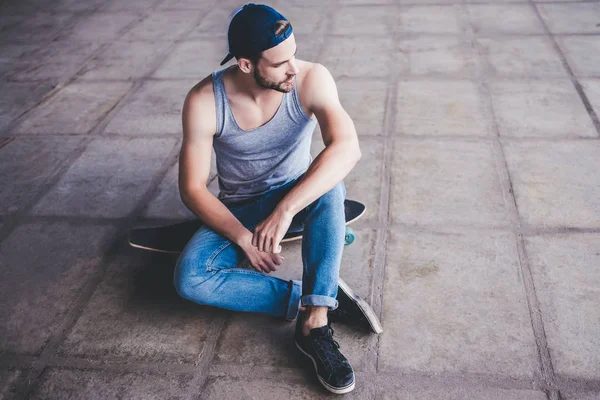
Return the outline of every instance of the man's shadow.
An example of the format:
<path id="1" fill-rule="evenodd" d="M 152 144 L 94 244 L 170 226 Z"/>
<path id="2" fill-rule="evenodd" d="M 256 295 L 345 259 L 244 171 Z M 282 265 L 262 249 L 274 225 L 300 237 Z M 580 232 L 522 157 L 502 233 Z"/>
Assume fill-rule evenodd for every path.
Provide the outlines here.
<path id="1" fill-rule="evenodd" d="M 173 277 L 174 269 L 178 256 L 170 254 L 148 252 L 143 257 L 143 261 L 140 268 L 135 273 L 133 279 L 133 293 L 135 298 L 147 303 L 161 302 L 170 303 L 179 302 L 180 298 L 175 289 L 173 283 Z M 134 250 L 141 253 L 143 251 Z"/>
<path id="2" fill-rule="evenodd" d="M 237 313 L 232 311 L 196 304 L 180 297 L 174 288 L 173 279 L 174 269 L 179 255 L 151 252 L 146 252 L 135 249 L 131 249 L 139 255 L 140 261 L 139 267 L 133 273 L 132 303 L 132 307 L 141 308 L 153 307 L 154 311 L 159 310 L 169 316 L 174 312 L 192 313 L 205 316 L 211 319 L 216 316 L 229 319 L 232 314 L 243 314 L 244 318 L 257 319 L 259 323 L 265 321 L 272 325 L 274 333 L 277 339 L 274 345 L 278 347 L 275 352 L 280 353 L 289 360 L 295 360 L 293 367 L 298 368 L 300 374 L 307 382 L 311 382 L 317 388 L 321 387 L 315 375 L 312 363 L 300 354 L 293 343 L 293 337 L 295 322 L 289 322 L 279 318 L 266 316 L 258 313 Z M 216 349 L 220 348 L 222 338 L 220 338 Z M 281 328 L 285 329 L 286 334 L 282 335 Z M 227 324 L 236 322 L 227 321 Z M 288 325 L 287 329 L 282 325 Z"/>

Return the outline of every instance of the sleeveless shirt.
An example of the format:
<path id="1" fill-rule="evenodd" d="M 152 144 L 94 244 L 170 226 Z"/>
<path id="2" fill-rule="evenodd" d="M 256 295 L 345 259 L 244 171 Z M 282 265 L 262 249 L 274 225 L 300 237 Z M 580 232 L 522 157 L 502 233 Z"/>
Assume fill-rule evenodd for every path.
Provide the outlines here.
<path id="1" fill-rule="evenodd" d="M 213 139 L 213 147 L 215 151 L 219 189 L 218 198 L 225 204 L 244 201 L 263 195 L 299 177 L 306 172 L 312 161 L 310 150 L 313 132 L 317 122 L 306 115 L 299 101 L 296 84 L 291 92 L 284 94 L 281 104 L 272 119 L 263 125 L 252 130 L 244 130 L 239 127 L 235 119 L 226 94 L 222 78 L 225 68 L 212 73 L 216 106 L 217 130 Z"/>

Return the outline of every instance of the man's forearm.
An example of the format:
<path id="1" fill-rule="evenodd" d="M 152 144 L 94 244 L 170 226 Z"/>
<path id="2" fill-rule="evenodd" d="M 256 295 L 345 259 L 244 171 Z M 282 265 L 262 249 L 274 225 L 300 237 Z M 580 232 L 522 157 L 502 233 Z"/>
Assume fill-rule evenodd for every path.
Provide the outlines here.
<path id="1" fill-rule="evenodd" d="M 206 188 L 201 188 L 192 192 L 191 191 L 181 196 L 183 202 L 204 224 L 241 247 L 244 240 L 251 241 L 252 234 L 229 210 L 229 209 Z"/>
<path id="2" fill-rule="evenodd" d="M 314 159 L 302 180 L 285 196 L 277 207 L 294 215 L 309 205 L 331 189 L 346 177 L 356 164 L 360 158 L 360 150 L 357 144 L 350 142 L 331 143 Z"/>

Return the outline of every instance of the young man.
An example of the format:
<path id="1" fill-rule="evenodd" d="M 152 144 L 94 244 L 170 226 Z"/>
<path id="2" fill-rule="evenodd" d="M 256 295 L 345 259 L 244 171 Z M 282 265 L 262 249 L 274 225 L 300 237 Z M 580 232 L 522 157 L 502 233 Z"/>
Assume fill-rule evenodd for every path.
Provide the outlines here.
<path id="1" fill-rule="evenodd" d="M 361 157 L 356 131 L 352 121 L 340 104 L 335 83 L 327 69 L 321 65 L 295 59 L 296 44 L 290 23 L 274 9 L 263 5 L 247 4 L 233 16 L 228 31 L 229 53 L 221 65 L 235 57 L 238 64 L 215 72 L 192 88 L 185 99 L 183 111 L 183 140 L 180 157 L 179 187 L 182 200 L 205 224 L 187 244 L 176 265 L 174 282 L 180 296 L 197 303 L 246 312 L 262 312 L 296 321 L 295 343 L 299 350 L 312 360 L 321 383 L 332 393 L 346 393 L 354 389 L 354 372 L 333 338 L 328 317 L 350 320 L 378 333 L 382 330 L 373 310 L 338 278 L 345 236 L 344 202 L 346 191 L 342 181 Z M 303 224 L 302 258 L 303 262 L 302 282 L 288 281 L 267 275 L 282 263 L 280 242 L 293 221 Z M 213 146 L 217 157 L 219 192 L 218 199 L 206 188 Z M 313 161 L 310 153 L 311 137 L 318 120 L 326 147 Z M 248 262 L 254 270 L 240 267 L 243 262 Z"/>

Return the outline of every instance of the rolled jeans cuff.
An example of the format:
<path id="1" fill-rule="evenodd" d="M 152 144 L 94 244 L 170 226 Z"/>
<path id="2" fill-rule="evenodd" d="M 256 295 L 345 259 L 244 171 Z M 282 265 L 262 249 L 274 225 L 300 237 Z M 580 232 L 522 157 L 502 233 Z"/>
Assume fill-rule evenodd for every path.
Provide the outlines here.
<path id="1" fill-rule="evenodd" d="M 301 304 L 303 307 L 310 306 L 327 306 L 331 310 L 335 310 L 338 306 L 338 302 L 335 298 L 327 296 L 310 294 L 312 295 L 305 295 L 301 297 Z"/>
<path id="2" fill-rule="evenodd" d="M 290 293 L 288 305 L 286 314 L 285 319 L 289 321 L 292 321 L 296 319 L 299 313 L 300 298 L 302 292 L 301 281 L 290 281 Z"/>

